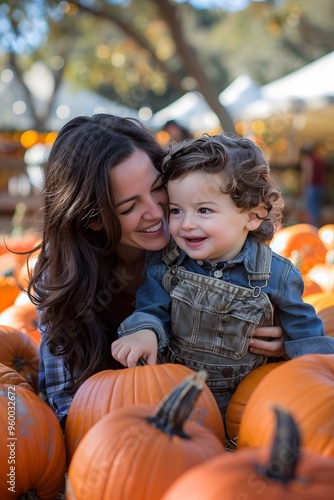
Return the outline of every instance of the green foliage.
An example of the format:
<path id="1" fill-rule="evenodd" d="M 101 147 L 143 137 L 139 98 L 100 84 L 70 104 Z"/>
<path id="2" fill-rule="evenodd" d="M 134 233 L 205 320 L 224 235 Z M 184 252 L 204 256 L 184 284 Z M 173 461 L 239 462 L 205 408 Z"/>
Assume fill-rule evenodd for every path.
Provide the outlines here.
<path id="1" fill-rule="evenodd" d="M 135 109 L 149 105 L 154 112 L 163 107 L 186 91 L 196 87 L 196 78 L 189 79 L 179 49 L 178 41 L 172 38 L 168 20 L 162 16 L 154 0 L 133 0 L 114 2 L 103 0 L 88 2 L 73 2 L 49 0 L 0 0 L 0 55 L 6 65 L 6 57 L 10 52 L 15 55 L 18 70 L 25 71 L 35 60 L 44 61 L 49 67 L 56 56 L 62 57 L 64 63 L 61 76 L 76 83 L 80 87 L 88 87 Z M 198 67 L 219 92 L 240 74 L 249 74 L 260 86 L 294 70 L 334 49 L 334 41 L 332 24 L 334 5 L 332 0 L 323 0 L 315 5 L 313 0 L 285 0 L 277 3 L 271 1 L 251 3 L 247 9 L 233 13 L 218 9 L 197 10 L 188 2 L 174 5 L 186 42 L 196 50 Z M 56 77 L 57 69 L 51 67 Z"/>

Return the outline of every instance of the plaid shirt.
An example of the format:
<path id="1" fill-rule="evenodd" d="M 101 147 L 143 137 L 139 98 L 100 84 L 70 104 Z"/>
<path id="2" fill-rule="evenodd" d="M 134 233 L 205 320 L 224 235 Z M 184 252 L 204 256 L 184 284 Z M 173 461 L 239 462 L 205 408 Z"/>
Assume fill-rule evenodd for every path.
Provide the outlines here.
<path id="1" fill-rule="evenodd" d="M 43 327 L 40 327 L 41 334 L 40 353 L 40 362 L 38 383 L 40 393 L 47 403 L 51 406 L 60 422 L 65 422 L 73 396 L 66 391 L 72 387 L 71 377 L 69 371 L 65 368 L 63 358 L 60 356 L 55 356 L 51 354 L 48 347 L 43 334 Z"/>

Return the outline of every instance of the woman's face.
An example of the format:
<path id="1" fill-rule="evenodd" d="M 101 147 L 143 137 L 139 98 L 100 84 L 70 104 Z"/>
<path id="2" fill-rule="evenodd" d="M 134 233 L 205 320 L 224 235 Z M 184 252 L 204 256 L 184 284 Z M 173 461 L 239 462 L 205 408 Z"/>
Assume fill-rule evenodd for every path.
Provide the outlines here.
<path id="1" fill-rule="evenodd" d="M 114 194 L 122 234 L 120 244 L 147 250 L 159 250 L 165 247 L 169 239 L 169 233 L 166 218 L 168 207 L 168 196 L 162 176 L 156 169 L 148 155 L 142 150 L 136 150 L 130 157 L 112 168 L 110 173 L 112 189 Z"/>

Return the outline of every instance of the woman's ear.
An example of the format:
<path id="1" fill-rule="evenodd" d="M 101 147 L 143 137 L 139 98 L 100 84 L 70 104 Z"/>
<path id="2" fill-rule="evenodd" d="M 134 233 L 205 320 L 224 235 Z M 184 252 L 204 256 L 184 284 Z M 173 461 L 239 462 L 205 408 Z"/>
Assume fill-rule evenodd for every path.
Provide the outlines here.
<path id="1" fill-rule="evenodd" d="M 262 222 L 263 218 L 266 217 L 266 216 L 268 212 L 266 208 L 262 207 L 257 207 L 248 212 L 248 220 L 246 224 L 246 228 L 250 231 L 255 231 L 259 227 Z"/>

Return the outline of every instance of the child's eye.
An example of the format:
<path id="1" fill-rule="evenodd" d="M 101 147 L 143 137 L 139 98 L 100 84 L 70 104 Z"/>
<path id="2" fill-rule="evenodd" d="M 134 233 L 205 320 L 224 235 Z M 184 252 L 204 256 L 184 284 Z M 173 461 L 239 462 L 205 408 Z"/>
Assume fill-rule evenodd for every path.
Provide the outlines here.
<path id="1" fill-rule="evenodd" d="M 181 213 L 181 210 L 177 208 L 170 208 L 169 213 L 173 215 L 176 215 Z"/>
<path id="2" fill-rule="evenodd" d="M 127 215 L 131 213 L 135 208 L 136 204 L 133 204 L 130 208 L 120 213 L 119 215 Z"/>
<path id="3" fill-rule="evenodd" d="M 209 210 L 211 209 L 204 207 L 202 207 L 197 211 L 201 214 L 208 214 L 212 212 L 212 210 Z"/>

